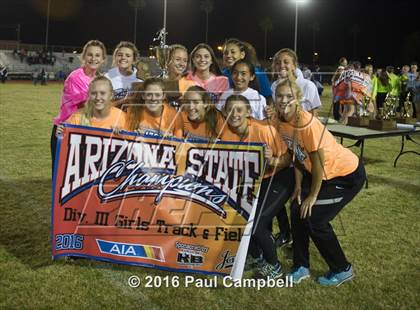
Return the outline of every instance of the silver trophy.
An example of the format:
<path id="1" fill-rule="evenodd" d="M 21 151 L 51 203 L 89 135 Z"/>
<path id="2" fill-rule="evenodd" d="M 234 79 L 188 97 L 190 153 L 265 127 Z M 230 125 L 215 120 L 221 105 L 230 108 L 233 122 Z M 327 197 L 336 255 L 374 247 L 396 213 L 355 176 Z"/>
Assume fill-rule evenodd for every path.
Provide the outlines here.
<path id="1" fill-rule="evenodd" d="M 156 58 L 160 68 L 161 68 L 161 74 L 158 76 L 164 79 L 168 79 L 168 74 L 167 65 L 169 61 L 169 59 L 170 49 L 168 45 L 166 45 L 166 37 L 167 33 L 164 27 L 161 30 L 156 33 L 156 37 L 153 40 L 153 42 L 159 41 L 159 45 L 154 47 L 155 55 Z"/>

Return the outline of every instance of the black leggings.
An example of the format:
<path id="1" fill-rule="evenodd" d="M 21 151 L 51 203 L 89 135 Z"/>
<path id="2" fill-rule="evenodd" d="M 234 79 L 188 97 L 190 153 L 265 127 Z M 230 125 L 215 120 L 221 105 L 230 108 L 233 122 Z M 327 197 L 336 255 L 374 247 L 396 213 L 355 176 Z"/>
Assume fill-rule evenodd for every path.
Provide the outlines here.
<path id="1" fill-rule="evenodd" d="M 387 94 L 388 93 L 382 93 L 378 92 L 376 98 L 376 105 L 377 111 L 379 114 L 379 109 L 382 108 L 383 108 L 385 99 Z"/>
<path id="2" fill-rule="evenodd" d="M 311 216 L 304 219 L 300 219 L 300 208 L 295 199 L 292 203 L 291 212 L 293 243 L 293 255 L 294 267 L 298 267 L 303 266 L 309 269 L 309 236 L 328 265 L 331 271 L 336 272 L 344 271 L 350 264 L 347 260 L 334 231 L 330 223 L 341 210 L 346 205 L 353 199 L 362 188 L 366 178 L 365 170 L 363 164 L 359 162 L 357 169 L 352 173 L 343 177 L 337 177 L 327 181 L 323 181 L 316 201 L 312 209 Z M 311 186 L 311 175 L 305 172 L 302 183 L 302 201 L 308 196 Z"/>
<path id="3" fill-rule="evenodd" d="M 276 250 L 275 242 L 270 229 L 273 218 L 278 214 L 280 209 L 284 209 L 281 213 L 285 216 L 285 220 L 288 221 L 285 205 L 292 193 L 294 188 L 294 169 L 289 167 L 278 172 L 272 177 L 263 179 L 261 186 L 257 208 L 254 220 L 253 230 L 249 251 L 252 257 L 256 258 L 259 257 L 262 252 L 266 261 L 271 264 L 275 265 L 278 261 Z"/>

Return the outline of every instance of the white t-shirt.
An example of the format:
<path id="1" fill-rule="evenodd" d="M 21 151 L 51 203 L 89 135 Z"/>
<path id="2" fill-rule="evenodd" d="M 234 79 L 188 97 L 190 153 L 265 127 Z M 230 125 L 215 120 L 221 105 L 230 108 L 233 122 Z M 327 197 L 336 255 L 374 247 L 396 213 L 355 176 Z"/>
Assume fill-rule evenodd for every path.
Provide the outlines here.
<path id="1" fill-rule="evenodd" d="M 225 104 L 226 99 L 233 94 L 237 95 L 241 95 L 245 97 L 249 100 L 251 107 L 251 114 L 253 118 L 260 120 L 266 119 L 265 111 L 266 105 L 266 101 L 265 97 L 260 94 L 259 92 L 254 89 L 248 87 L 245 91 L 241 92 L 235 92 L 233 88 L 231 88 L 224 92 L 221 96 L 218 103 L 216 104 L 216 108 L 220 111 L 222 110 Z"/>
<path id="2" fill-rule="evenodd" d="M 137 82 L 142 82 L 142 80 L 136 77 L 137 70 L 135 67 L 132 74 L 128 76 L 122 75 L 119 71 L 118 67 L 114 67 L 109 70 L 104 76 L 111 80 L 113 87 L 113 94 L 114 100 L 118 100 L 123 99 L 125 98 L 128 92 L 128 91 L 132 89 L 132 83 Z"/>
<path id="3" fill-rule="evenodd" d="M 311 81 L 304 78 L 301 70 L 298 67 L 295 72 L 297 76 L 296 83 L 300 88 L 302 92 L 302 97 L 301 104 L 302 108 L 306 111 L 310 111 L 321 106 L 321 102 L 316 85 Z M 273 100 L 275 101 L 275 90 L 278 84 L 282 80 L 277 80 L 273 82 L 271 87 Z"/>

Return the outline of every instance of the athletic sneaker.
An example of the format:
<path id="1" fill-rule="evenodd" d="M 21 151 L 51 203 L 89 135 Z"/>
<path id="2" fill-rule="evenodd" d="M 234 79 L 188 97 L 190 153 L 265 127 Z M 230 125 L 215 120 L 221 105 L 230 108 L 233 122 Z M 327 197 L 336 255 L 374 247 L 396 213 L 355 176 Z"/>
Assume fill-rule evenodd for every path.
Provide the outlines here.
<path id="1" fill-rule="evenodd" d="M 290 277 L 292 282 L 295 284 L 297 284 L 301 282 L 301 281 L 310 277 L 310 273 L 309 269 L 303 266 L 299 266 L 301 267 L 293 268 L 291 272 L 286 275 L 286 277 Z"/>
<path id="2" fill-rule="evenodd" d="M 283 271 L 281 266 L 280 263 L 275 264 L 277 265 L 272 265 L 266 262 L 265 262 L 263 266 L 259 268 L 258 269 L 254 274 L 254 278 L 261 279 L 261 278 L 266 279 L 266 278 L 275 279 L 279 278 L 283 275 Z"/>
<path id="3" fill-rule="evenodd" d="M 292 242 L 292 238 L 290 234 L 280 233 L 275 236 L 275 243 L 278 248 L 280 248 L 286 245 L 291 245 L 293 241 Z"/>
<path id="4" fill-rule="evenodd" d="M 331 271 L 329 272 L 324 276 L 318 278 L 318 283 L 324 286 L 337 286 L 337 287 L 343 283 L 350 280 L 354 277 L 352 266 L 351 266 L 345 271 L 336 273 Z"/>
<path id="5" fill-rule="evenodd" d="M 247 255 L 247 257 L 246 262 L 244 267 L 244 271 L 250 271 L 256 268 L 259 268 L 263 266 L 265 262 L 264 258 L 262 256 L 257 258 L 253 258 L 251 255 Z"/>

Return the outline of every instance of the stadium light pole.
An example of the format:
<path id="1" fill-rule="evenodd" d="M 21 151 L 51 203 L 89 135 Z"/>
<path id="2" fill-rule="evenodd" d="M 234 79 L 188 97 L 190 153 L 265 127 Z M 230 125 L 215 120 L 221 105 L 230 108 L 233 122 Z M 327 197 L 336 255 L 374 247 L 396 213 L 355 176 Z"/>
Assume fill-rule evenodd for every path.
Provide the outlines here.
<path id="1" fill-rule="evenodd" d="M 164 31 L 163 36 L 163 44 L 166 45 L 166 33 L 167 33 L 166 29 L 167 13 L 167 0 L 164 0 L 164 12 L 163 27 Z"/>
<path id="2" fill-rule="evenodd" d="M 50 10 L 50 8 L 51 0 L 48 0 L 47 9 L 47 15 L 46 28 L 45 45 L 45 49 L 47 52 L 48 47 L 48 43 L 49 27 Z"/>
<path id="3" fill-rule="evenodd" d="M 298 14 L 299 4 L 304 4 L 309 1 L 305 0 L 293 0 L 295 3 L 295 25 L 294 42 L 294 50 L 297 54 L 297 41 L 298 23 Z"/>

